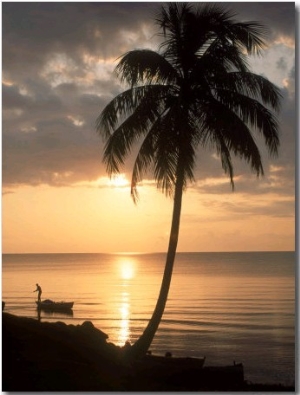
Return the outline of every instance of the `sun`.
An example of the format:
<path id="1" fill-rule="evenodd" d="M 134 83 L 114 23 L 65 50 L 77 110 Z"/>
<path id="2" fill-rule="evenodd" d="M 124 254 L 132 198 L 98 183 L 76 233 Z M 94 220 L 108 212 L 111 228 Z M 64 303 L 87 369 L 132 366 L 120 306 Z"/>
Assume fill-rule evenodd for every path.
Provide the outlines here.
<path id="1" fill-rule="evenodd" d="M 119 187 L 119 188 L 128 186 L 129 185 L 129 181 L 126 178 L 125 174 L 120 174 L 112 176 L 110 180 L 109 181 L 109 185 L 115 187 Z"/>

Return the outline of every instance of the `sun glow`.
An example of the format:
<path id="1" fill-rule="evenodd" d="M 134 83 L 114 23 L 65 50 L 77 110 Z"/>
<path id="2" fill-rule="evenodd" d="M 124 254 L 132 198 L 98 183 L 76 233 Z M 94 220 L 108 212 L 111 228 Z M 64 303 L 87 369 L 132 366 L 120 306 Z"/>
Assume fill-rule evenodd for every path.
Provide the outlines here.
<path id="1" fill-rule="evenodd" d="M 122 188 L 120 187 L 125 187 L 129 185 L 129 181 L 126 178 L 125 174 L 117 174 L 119 175 L 115 175 L 109 180 L 108 184 L 111 186 L 116 187 Z"/>

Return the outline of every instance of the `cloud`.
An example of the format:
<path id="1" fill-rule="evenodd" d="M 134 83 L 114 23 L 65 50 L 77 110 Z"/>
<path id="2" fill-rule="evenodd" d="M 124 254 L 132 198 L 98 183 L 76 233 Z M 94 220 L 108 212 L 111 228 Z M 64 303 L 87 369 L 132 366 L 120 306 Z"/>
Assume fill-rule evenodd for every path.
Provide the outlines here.
<path id="1" fill-rule="evenodd" d="M 2 5 L 3 25 L 3 89 L 3 185 L 11 190 L 14 186 L 28 184 L 33 185 L 46 184 L 58 186 L 96 180 L 105 175 L 105 168 L 101 162 L 103 143 L 95 131 L 95 120 L 109 100 L 123 89 L 113 72 L 118 57 L 127 51 L 136 48 L 157 48 L 160 38 L 156 35 L 157 29 L 154 19 L 161 3 L 118 2 L 101 3 L 59 3 L 21 3 L 7 2 Z M 243 20 L 259 19 L 270 27 L 270 47 L 264 59 L 253 63 L 259 72 L 266 72 L 273 82 L 280 82 L 284 96 L 282 112 L 279 119 L 282 126 L 280 157 L 276 160 L 265 159 L 265 169 L 275 164 L 281 167 L 283 184 L 290 185 L 293 177 L 294 145 L 294 60 L 291 56 L 294 52 L 294 16 L 293 3 L 244 3 L 224 3 L 234 8 Z M 220 178 L 223 174 L 220 163 L 211 152 L 200 152 L 195 172 L 197 179 Z M 260 192 L 253 182 L 242 182 L 244 175 L 250 173 L 245 165 L 236 160 L 236 173 L 239 190 Z M 225 185 L 206 185 L 207 190 L 222 191 Z M 129 173 L 134 159 L 130 158 L 123 171 Z"/>
<path id="2" fill-rule="evenodd" d="M 294 38 L 295 34 L 295 3 L 291 2 L 248 2 L 245 6 L 245 2 L 238 2 L 234 3 L 221 3 L 233 8 L 237 13 L 240 20 L 253 20 L 258 21 L 263 24 L 268 28 L 268 35 L 270 39 L 274 40 L 279 37 L 289 37 Z"/>
<path id="3" fill-rule="evenodd" d="M 280 58 L 276 63 L 278 69 L 283 69 L 281 70 L 286 71 L 287 67 L 287 63 L 285 59 L 282 57 L 280 57 Z"/>
<path id="4" fill-rule="evenodd" d="M 152 34 L 152 22 L 149 16 L 153 7 L 152 3 L 144 3 L 143 6 L 132 3 L 51 3 L 3 3 L 3 50 L 5 54 L 3 58 L 3 65 L 4 73 L 18 78 L 24 78 L 30 71 L 34 75 L 39 74 L 43 68 L 56 63 L 58 69 L 60 60 L 68 64 L 69 71 L 73 67 L 73 73 L 84 73 L 86 60 L 91 56 L 101 59 L 116 59 L 120 54 L 120 49 L 126 51 L 129 44 L 145 44 L 150 38 Z M 147 34 L 147 25 L 149 25 L 149 33 Z"/>

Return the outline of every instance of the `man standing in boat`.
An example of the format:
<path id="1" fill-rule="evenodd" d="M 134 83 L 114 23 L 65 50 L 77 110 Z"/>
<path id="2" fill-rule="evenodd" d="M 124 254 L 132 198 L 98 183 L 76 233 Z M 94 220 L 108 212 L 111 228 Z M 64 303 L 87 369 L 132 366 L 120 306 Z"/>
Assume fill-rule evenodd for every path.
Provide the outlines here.
<path id="1" fill-rule="evenodd" d="M 36 288 L 37 287 L 35 291 L 32 292 L 38 292 L 38 302 L 41 302 L 41 298 L 42 290 L 40 286 L 38 285 L 40 284 L 36 284 Z"/>

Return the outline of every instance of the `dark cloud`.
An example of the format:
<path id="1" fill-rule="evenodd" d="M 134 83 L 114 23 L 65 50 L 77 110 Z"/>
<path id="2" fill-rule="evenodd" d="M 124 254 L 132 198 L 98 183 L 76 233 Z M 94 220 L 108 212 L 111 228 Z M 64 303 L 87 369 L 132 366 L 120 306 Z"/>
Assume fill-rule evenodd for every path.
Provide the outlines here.
<path id="1" fill-rule="evenodd" d="M 146 23 L 152 24 L 151 17 L 153 4 L 149 3 L 138 4 L 132 3 L 46 3 L 40 2 L 36 3 L 3 3 L 3 50 L 5 54 L 3 58 L 3 70 L 8 73 L 11 67 L 23 76 L 32 66 L 34 73 L 38 72 L 39 68 L 55 53 L 67 53 L 78 65 L 79 69 L 83 67 L 82 54 L 87 53 L 107 58 L 112 57 L 117 58 L 120 54 L 120 47 L 126 47 L 125 32 L 140 33 L 140 42 L 150 39 L 141 33 L 141 26 Z"/>
<path id="2" fill-rule="evenodd" d="M 27 73 L 29 68 L 35 73 L 53 53 L 67 53 L 82 69 L 82 53 L 88 53 L 106 58 L 120 56 L 120 50 L 127 51 L 129 42 L 125 32 L 130 32 L 136 36 L 132 44 L 145 46 L 158 39 L 154 34 L 157 30 L 153 21 L 160 7 L 160 3 L 128 3 L 124 2 L 118 3 L 74 3 L 60 2 L 48 3 L 40 2 L 34 3 L 8 2 L 2 5 L 3 15 L 3 69 L 6 74 L 12 68 L 22 76 Z M 289 36 L 293 35 L 294 23 L 293 3 L 284 2 L 274 3 L 221 3 L 224 7 L 232 8 L 237 14 L 239 18 L 252 19 L 260 19 L 269 26 L 273 36 L 284 34 Z M 152 28 L 148 36 L 143 29 L 144 24 Z"/>

